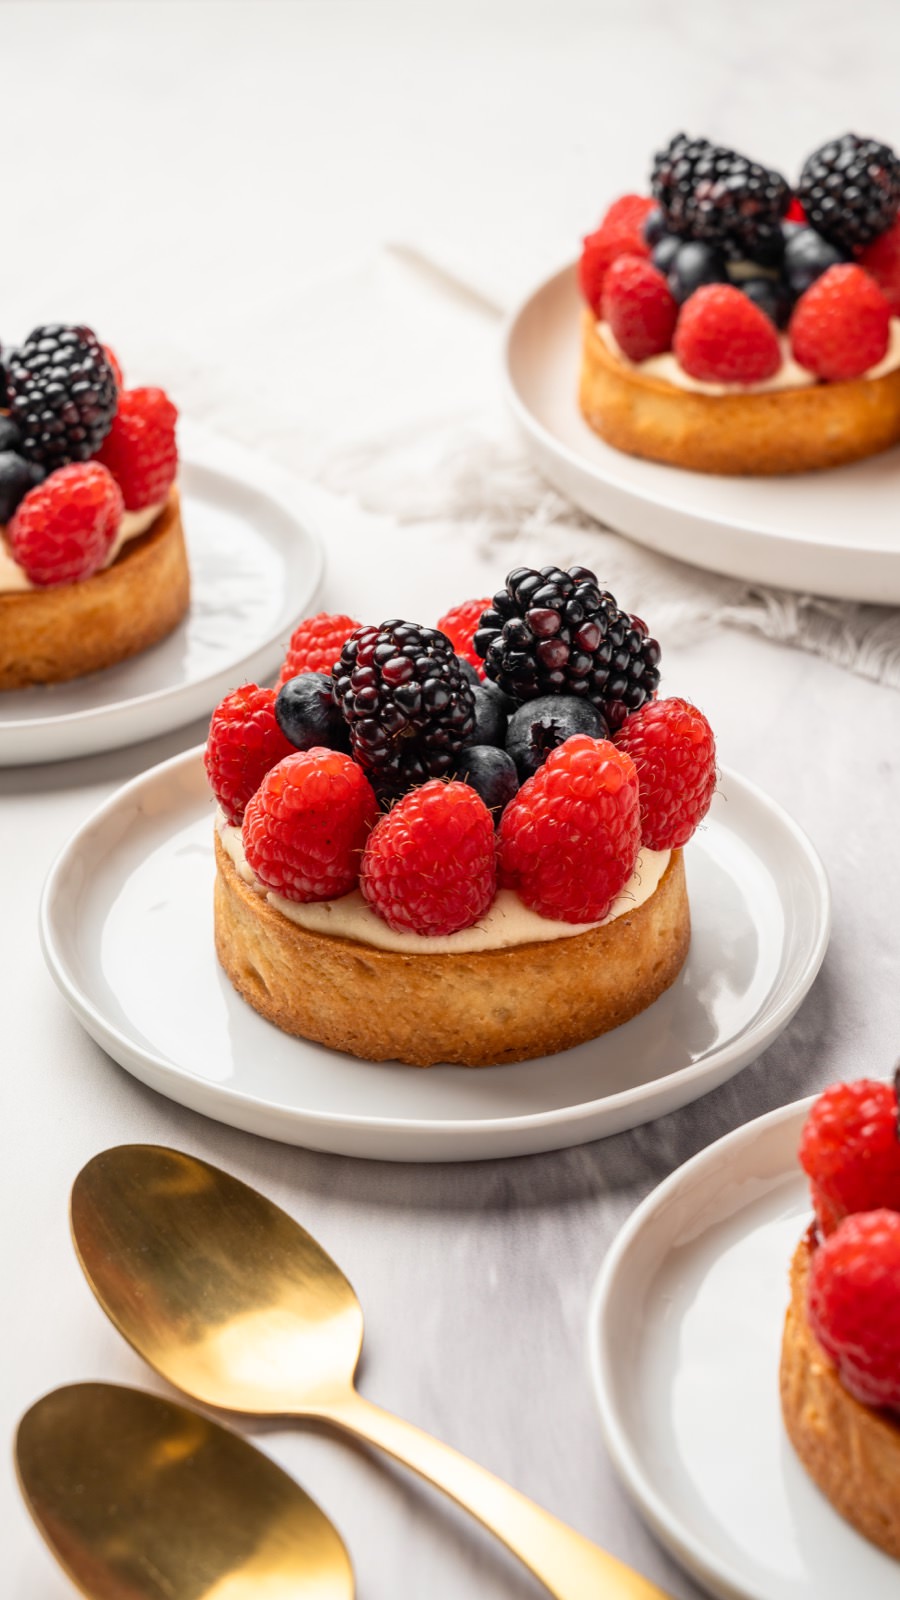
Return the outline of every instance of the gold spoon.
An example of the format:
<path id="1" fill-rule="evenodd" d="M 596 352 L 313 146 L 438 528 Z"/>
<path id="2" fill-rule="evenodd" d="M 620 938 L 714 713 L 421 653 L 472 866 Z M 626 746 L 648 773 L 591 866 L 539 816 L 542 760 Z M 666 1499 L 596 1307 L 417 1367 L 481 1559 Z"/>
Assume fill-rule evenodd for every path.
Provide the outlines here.
<path id="1" fill-rule="evenodd" d="M 64 1570 L 91 1600 L 353 1600 L 353 1573 L 343 1542 L 326 1516 L 286 1473 L 240 1437 L 184 1407 L 145 1392 L 96 1382 L 60 1388 L 37 1402 L 22 1419 L 16 1437 L 16 1463 L 23 1495 L 37 1526 Z"/>
<path id="2" fill-rule="evenodd" d="M 71 1202 L 72 1231 L 80 1263 L 101 1306 L 129 1342 L 170 1383 L 205 1404 L 247 1414 L 301 1417 L 333 1425 L 383 1450 L 444 1491 L 502 1540 L 559 1600 L 668 1600 L 661 1590 L 475 1463 L 360 1396 L 353 1384 L 363 1336 L 362 1310 L 350 1283 L 316 1241 L 289 1216 L 255 1190 L 205 1162 L 166 1148 L 134 1144 L 110 1149 L 91 1160 L 75 1180 Z"/>

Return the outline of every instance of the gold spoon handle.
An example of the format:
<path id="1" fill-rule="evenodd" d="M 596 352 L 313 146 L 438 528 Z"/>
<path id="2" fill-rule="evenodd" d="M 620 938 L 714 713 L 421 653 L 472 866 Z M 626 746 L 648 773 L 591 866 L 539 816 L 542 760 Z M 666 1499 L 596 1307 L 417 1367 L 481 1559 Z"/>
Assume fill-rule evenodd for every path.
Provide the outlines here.
<path id="1" fill-rule="evenodd" d="M 483 1468 L 416 1427 L 379 1408 L 354 1391 L 316 1414 L 384 1451 L 445 1492 L 501 1540 L 559 1600 L 671 1600 L 664 1592 Z"/>

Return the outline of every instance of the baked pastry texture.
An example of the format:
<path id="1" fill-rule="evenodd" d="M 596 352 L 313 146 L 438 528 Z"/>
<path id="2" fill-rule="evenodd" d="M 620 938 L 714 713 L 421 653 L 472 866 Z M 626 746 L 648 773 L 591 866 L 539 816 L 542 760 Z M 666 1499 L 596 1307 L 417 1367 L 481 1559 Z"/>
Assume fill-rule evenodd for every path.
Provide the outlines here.
<path id="1" fill-rule="evenodd" d="M 187 611 L 190 595 L 190 580 L 178 492 L 173 486 L 165 505 L 147 532 L 125 544 L 112 565 L 77 584 L 0 594 L 0 691 L 65 681 L 105 668 L 145 650 L 173 631 Z"/>
<path id="2" fill-rule="evenodd" d="M 836 1509 L 858 1532 L 900 1561 L 900 1420 L 859 1402 L 845 1389 L 835 1366 L 816 1339 L 807 1317 L 807 1286 L 814 1241 L 811 1229 L 796 1248 L 791 1267 L 791 1297 L 783 1335 L 780 1371 L 781 1406 L 788 1435 L 807 1472 Z"/>
<path id="3" fill-rule="evenodd" d="M 569 1049 L 624 1023 L 650 1005 L 675 981 L 686 959 L 690 938 L 690 920 L 682 852 L 676 849 L 654 894 L 633 913 L 627 912 L 606 925 L 563 939 L 467 953 L 404 954 L 378 949 L 358 941 L 312 933 L 292 922 L 242 879 L 216 835 L 215 936 L 218 959 L 237 991 L 261 1014 L 284 1031 L 371 1061 L 395 1059 L 416 1067 L 444 1063 L 479 1066 L 516 1061 Z"/>

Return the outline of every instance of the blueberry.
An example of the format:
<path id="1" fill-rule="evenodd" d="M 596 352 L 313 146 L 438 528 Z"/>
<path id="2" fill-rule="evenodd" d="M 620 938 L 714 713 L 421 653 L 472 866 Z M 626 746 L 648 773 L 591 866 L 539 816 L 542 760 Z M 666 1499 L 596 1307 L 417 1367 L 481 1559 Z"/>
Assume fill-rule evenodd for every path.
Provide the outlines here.
<path id="1" fill-rule="evenodd" d="M 662 273 L 667 273 L 673 261 L 675 256 L 682 246 L 683 242 L 679 236 L 668 234 L 663 234 L 652 249 L 651 254 L 651 260 L 654 266 Z"/>
<path id="2" fill-rule="evenodd" d="M 680 245 L 668 269 L 668 285 L 674 299 L 680 304 L 703 285 L 726 281 L 726 272 L 724 259 L 720 252 L 709 245 L 698 241 L 690 241 Z"/>
<path id="3" fill-rule="evenodd" d="M 789 320 L 793 302 L 787 286 L 781 281 L 765 277 L 745 279 L 740 285 L 741 290 L 753 301 L 778 328 L 783 329 Z"/>
<path id="4" fill-rule="evenodd" d="M 475 725 L 471 740 L 471 746 L 503 746 L 505 742 L 508 714 L 513 705 L 504 693 L 493 683 L 488 680 L 473 687 L 473 695 L 475 703 Z"/>
<path id="5" fill-rule="evenodd" d="M 792 292 L 797 296 L 803 293 L 831 266 L 843 263 L 848 258 L 811 228 L 801 227 L 788 238 L 785 245 L 785 272 Z"/>
<path id="6" fill-rule="evenodd" d="M 466 783 L 478 793 L 486 805 L 494 814 L 496 825 L 504 808 L 517 792 L 519 785 L 519 780 L 513 760 L 504 750 L 485 745 L 474 745 L 463 752 L 459 758 L 456 773 L 458 779 Z"/>
<path id="7" fill-rule="evenodd" d="M 8 416 L 0 416 L 0 452 L 18 451 L 21 444 L 21 433 L 16 423 Z"/>
<path id="8" fill-rule="evenodd" d="M 543 763 L 550 751 L 575 734 L 586 734 L 596 738 L 608 738 L 609 729 L 604 717 L 591 702 L 574 696 L 562 695 L 546 695 L 524 703 L 509 719 L 505 747 L 515 763 L 521 783 L 534 774 Z"/>
<path id="9" fill-rule="evenodd" d="M 652 247 L 657 244 L 665 232 L 665 219 L 661 208 L 657 206 L 647 213 L 642 226 L 643 237 L 646 243 Z"/>
<path id="10" fill-rule="evenodd" d="M 285 736 L 297 749 L 307 750 L 317 745 L 350 753 L 349 732 L 345 720 L 333 701 L 331 677 L 322 673 L 309 672 L 299 674 L 285 683 L 277 694 L 274 710 L 277 722 Z"/>
<path id="11" fill-rule="evenodd" d="M 463 657 L 457 656 L 456 659 L 457 665 L 460 671 L 465 678 L 473 687 L 479 685 L 481 681 L 475 668 L 472 664 Z"/>
<path id="12" fill-rule="evenodd" d="M 5 523 L 9 521 L 25 494 L 43 480 L 44 474 L 42 470 L 7 448 L 1 448 L 0 453 L 0 523 Z"/>

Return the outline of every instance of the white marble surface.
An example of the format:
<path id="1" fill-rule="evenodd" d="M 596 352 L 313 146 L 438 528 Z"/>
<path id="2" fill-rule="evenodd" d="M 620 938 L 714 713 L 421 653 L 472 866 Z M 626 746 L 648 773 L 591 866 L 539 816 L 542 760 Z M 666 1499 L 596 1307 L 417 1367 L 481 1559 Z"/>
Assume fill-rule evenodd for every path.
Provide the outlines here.
<path id="1" fill-rule="evenodd" d="M 88 319 L 117 348 L 131 377 L 165 382 L 186 411 L 300 469 L 326 458 L 338 440 L 479 406 L 495 384 L 496 331 L 489 321 L 381 248 L 402 239 L 471 266 L 506 299 L 566 254 L 611 193 L 641 182 L 648 148 L 684 123 L 789 167 L 825 136 L 853 125 L 900 143 L 895 74 L 900 21 L 890 3 L 725 6 L 709 3 L 468 3 L 86 4 L 2 6 L 5 258 L 0 335 L 14 340 L 39 320 Z M 362 1389 L 460 1447 L 686 1599 L 697 1592 L 654 1546 L 615 1485 L 594 1425 L 583 1352 L 585 1306 L 598 1263 L 619 1222 L 653 1183 L 718 1132 L 839 1076 L 889 1069 L 896 1053 L 900 862 L 894 846 L 900 697 L 810 658 L 723 628 L 691 645 L 664 640 L 667 685 L 701 701 L 718 730 L 723 759 L 769 789 L 807 828 L 831 870 L 836 912 L 833 944 L 814 992 L 783 1039 L 727 1088 L 666 1121 L 573 1153 L 473 1167 L 407 1168 L 359 1164 L 267 1144 L 183 1112 L 124 1076 L 83 1034 L 44 973 L 35 930 L 37 898 L 48 864 L 73 827 L 119 782 L 203 736 L 200 728 L 96 760 L 0 773 L 3 998 L 2 1221 L 6 1290 L 0 1396 L 5 1592 L 16 1600 L 63 1600 L 69 1592 L 19 1506 L 7 1449 L 17 1415 L 46 1388 L 82 1377 L 154 1382 L 106 1324 L 80 1277 L 67 1237 L 66 1194 L 80 1163 L 109 1143 L 149 1138 L 200 1153 L 258 1184 L 320 1236 L 357 1286 L 368 1317 Z M 331 1512 L 353 1551 L 361 1598 L 536 1595 L 537 1587 L 468 1522 L 400 1472 L 338 1442 L 277 1428 L 263 1440 Z M 482 590 L 488 566 L 477 541 L 398 530 L 322 501 L 331 549 L 326 604 L 373 616 L 398 610 L 433 618 L 449 600 Z"/>

